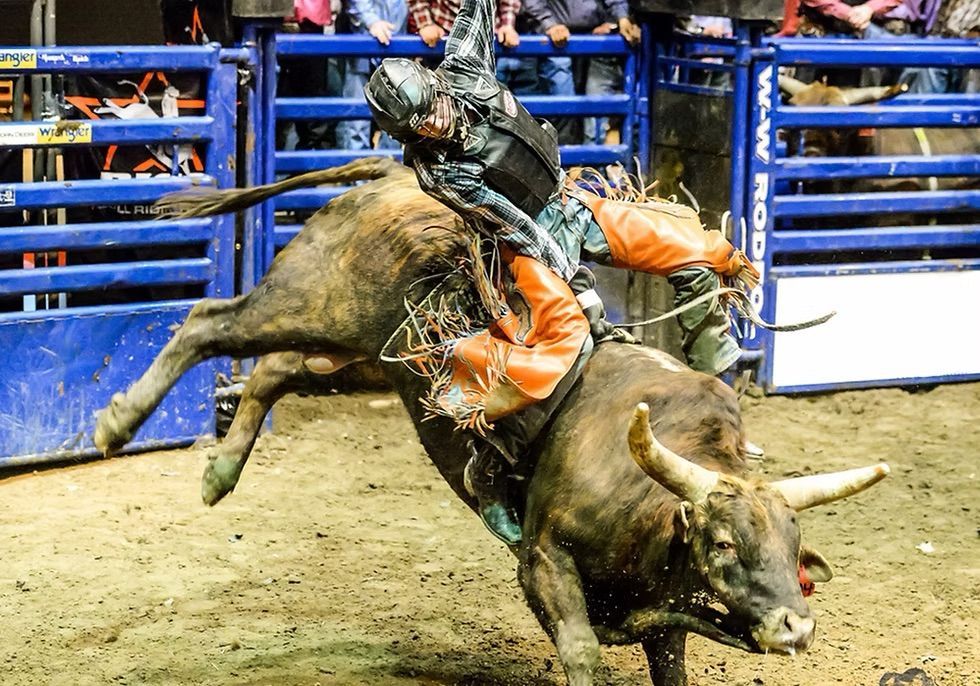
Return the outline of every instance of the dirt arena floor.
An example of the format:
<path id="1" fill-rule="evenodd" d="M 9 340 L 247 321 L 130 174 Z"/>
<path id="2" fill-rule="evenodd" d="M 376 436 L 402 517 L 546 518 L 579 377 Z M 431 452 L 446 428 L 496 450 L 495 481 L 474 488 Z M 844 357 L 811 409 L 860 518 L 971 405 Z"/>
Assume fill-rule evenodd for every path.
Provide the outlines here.
<path id="1" fill-rule="evenodd" d="M 387 393 L 287 399 L 277 409 L 277 433 L 262 437 L 236 493 L 211 510 L 198 501 L 198 479 L 206 456 L 203 448 L 148 454 L 25 474 L 0 481 L 0 683 L 5 686 L 135 684 L 336 685 L 491 684 L 540 686 L 565 683 L 553 648 L 525 605 L 516 584 L 513 559 L 453 496 L 424 457 L 402 407 Z M 774 477 L 855 466 L 883 459 L 892 464 L 893 476 L 867 493 L 802 515 L 803 536 L 829 558 L 838 575 L 810 600 L 818 618 L 818 638 L 811 652 L 792 658 L 743 654 L 694 636 L 689 642 L 688 670 L 692 684 L 748 686 L 980 684 L 980 463 L 980 385 L 967 383 L 918 392 L 879 390 L 810 397 L 743 400 L 751 437 L 769 451 L 760 471 Z M 639 648 L 606 649 L 600 684 L 649 684 Z M 920 668 L 932 681 L 885 677 Z"/>

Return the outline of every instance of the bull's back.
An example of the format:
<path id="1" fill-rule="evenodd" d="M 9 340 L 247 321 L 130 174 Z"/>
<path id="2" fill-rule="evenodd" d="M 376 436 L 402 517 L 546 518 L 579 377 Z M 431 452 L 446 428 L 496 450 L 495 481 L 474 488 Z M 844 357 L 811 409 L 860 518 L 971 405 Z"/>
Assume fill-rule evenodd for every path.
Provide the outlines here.
<path id="1" fill-rule="evenodd" d="M 574 434 L 579 439 L 566 447 L 570 455 L 589 460 L 597 453 L 624 464 L 632 465 L 626 445 L 627 428 L 637 403 L 645 402 L 650 406 L 653 429 L 659 440 L 670 449 L 697 462 L 710 463 L 736 473 L 743 471 L 745 466 L 738 456 L 742 429 L 737 398 L 732 389 L 716 378 L 693 370 L 675 358 L 659 350 L 643 346 L 610 343 L 598 346 L 584 373 L 581 381 L 556 419 L 555 430 L 559 435 Z"/>
<path id="2" fill-rule="evenodd" d="M 270 270 L 253 292 L 258 297 L 276 298 L 279 311 L 320 321 L 337 344 L 375 357 L 386 339 L 405 318 L 404 298 L 419 300 L 432 285 L 431 275 L 454 270 L 457 257 L 464 252 L 460 234 L 453 230 L 457 222 L 456 215 L 420 190 L 413 174 L 408 170 L 362 184 L 335 199 L 309 219 L 294 239 L 277 255 Z"/>
<path id="3" fill-rule="evenodd" d="M 873 140 L 873 154 L 900 157 L 911 157 L 974 154 L 980 154 L 980 128 L 913 128 L 897 129 L 883 128 L 876 130 Z M 862 184 L 863 189 L 871 191 L 896 190 L 930 190 L 934 187 L 940 190 L 968 189 L 980 187 L 980 181 L 975 177 L 895 178 L 865 180 Z"/>

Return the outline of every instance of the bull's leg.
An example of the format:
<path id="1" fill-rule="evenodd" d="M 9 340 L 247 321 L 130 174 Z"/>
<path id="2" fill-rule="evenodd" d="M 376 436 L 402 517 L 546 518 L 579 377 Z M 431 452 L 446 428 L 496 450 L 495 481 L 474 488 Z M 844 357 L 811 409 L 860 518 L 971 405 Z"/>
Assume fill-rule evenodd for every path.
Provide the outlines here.
<path id="1" fill-rule="evenodd" d="M 329 325 L 320 311 L 261 297 L 260 288 L 247 295 L 227 300 L 204 299 L 193 308 L 185 322 L 159 354 L 145 373 L 124 393 L 114 394 L 110 404 L 99 413 L 94 434 L 95 446 L 108 455 L 124 446 L 153 411 L 173 384 L 191 367 L 208 358 L 225 355 L 240 357 L 300 348 L 329 349 L 330 343 L 325 333 Z M 287 304 L 293 306 L 284 314 L 279 313 Z"/>
<path id="2" fill-rule="evenodd" d="M 591 686 L 600 661 L 599 642 L 590 624 L 580 577 L 570 555 L 556 546 L 539 544 L 522 551 L 518 575 L 527 600 L 542 626 L 554 642 L 570 686 Z"/>
<path id="3" fill-rule="evenodd" d="M 202 476 L 201 490 L 202 500 L 209 505 L 213 505 L 234 489 L 253 447 L 267 413 L 279 398 L 306 385 L 306 376 L 301 353 L 287 352 L 267 355 L 260 358 L 246 383 L 232 423 L 223 441 L 214 448 Z"/>
<path id="4" fill-rule="evenodd" d="M 673 629 L 650 637 L 642 642 L 649 666 L 651 678 L 654 686 L 687 686 L 687 680 L 685 668 L 685 656 L 687 631 Z"/>
<path id="5" fill-rule="evenodd" d="M 213 449 L 202 477 L 201 492 L 203 501 L 209 505 L 214 505 L 234 489 L 250 454 L 268 411 L 285 394 L 302 390 L 314 390 L 315 375 L 330 374 L 364 357 L 356 353 L 341 352 L 315 356 L 304 361 L 304 355 L 295 351 L 264 355 L 256 365 L 246 383 L 232 424 L 224 440 Z"/>

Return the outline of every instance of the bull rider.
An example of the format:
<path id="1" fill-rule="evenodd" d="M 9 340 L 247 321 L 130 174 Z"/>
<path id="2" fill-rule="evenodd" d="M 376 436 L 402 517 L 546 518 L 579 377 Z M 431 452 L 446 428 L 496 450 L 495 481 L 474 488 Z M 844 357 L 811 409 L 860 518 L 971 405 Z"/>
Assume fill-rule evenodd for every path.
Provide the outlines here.
<path id="1" fill-rule="evenodd" d="M 567 179 L 561 165 L 555 130 L 548 123 L 534 119 L 507 88 L 495 80 L 494 0 L 464 0 L 446 44 L 444 61 L 434 71 L 403 57 L 385 59 L 365 87 L 365 95 L 379 127 L 405 144 L 405 163 L 413 169 L 423 190 L 502 243 L 501 257 L 530 313 L 530 327 L 521 327 L 517 316 L 509 310 L 487 329 L 456 341 L 449 352 L 452 370 L 435 390 L 439 412 L 456 420 L 460 426 L 476 426 L 475 417 L 498 424 L 492 434 L 509 433 L 520 437 L 510 445 L 475 431 L 465 482 L 478 502 L 478 512 L 489 530 L 510 546 L 519 543 L 522 532 L 507 492 L 509 468 L 577 377 L 591 350 L 590 319 L 598 336 L 607 335 L 599 322 L 602 308 L 589 275 L 578 267 L 580 259 L 665 276 L 675 289 L 678 305 L 719 287 L 721 276 L 751 285 L 759 276 L 747 259 L 718 232 L 704 230 L 693 209 L 667 202 L 625 202 L 593 193 Z M 741 351 L 730 333 L 731 323 L 726 309 L 717 298 L 677 316 L 684 334 L 683 348 L 691 367 L 714 376 L 735 364 Z M 640 31 L 626 18 L 619 27 L 626 38 L 635 42 Z"/>

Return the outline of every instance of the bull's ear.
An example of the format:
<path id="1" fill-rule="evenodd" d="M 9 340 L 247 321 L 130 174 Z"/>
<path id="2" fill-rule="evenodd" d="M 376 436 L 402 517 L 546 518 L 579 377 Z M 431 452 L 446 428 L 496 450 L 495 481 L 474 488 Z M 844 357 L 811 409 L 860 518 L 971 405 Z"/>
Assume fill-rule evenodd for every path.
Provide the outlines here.
<path id="1" fill-rule="evenodd" d="M 833 571 L 826 559 L 816 550 L 805 545 L 801 545 L 799 559 L 800 564 L 804 567 L 810 580 L 814 582 L 824 583 L 831 580 L 833 576 Z"/>
<path id="2" fill-rule="evenodd" d="M 680 501 L 675 517 L 675 534 L 680 537 L 684 544 L 689 544 L 693 533 L 691 523 L 694 516 L 694 505 L 689 501 Z"/>

